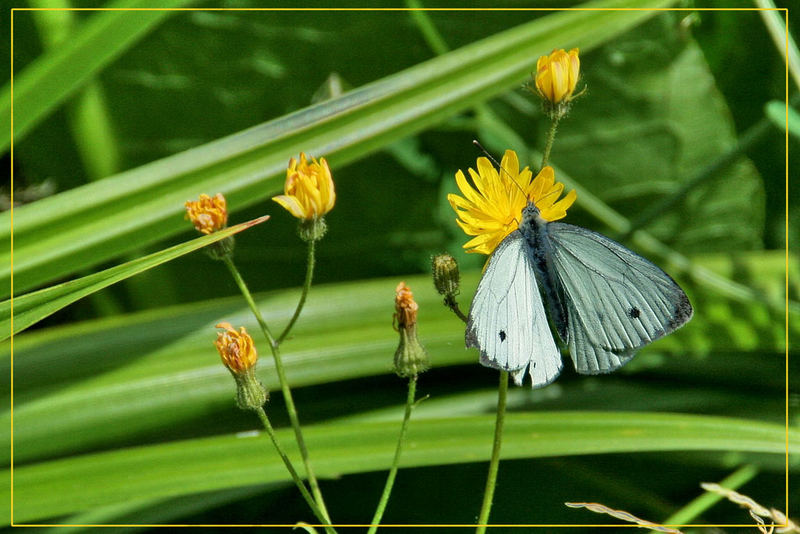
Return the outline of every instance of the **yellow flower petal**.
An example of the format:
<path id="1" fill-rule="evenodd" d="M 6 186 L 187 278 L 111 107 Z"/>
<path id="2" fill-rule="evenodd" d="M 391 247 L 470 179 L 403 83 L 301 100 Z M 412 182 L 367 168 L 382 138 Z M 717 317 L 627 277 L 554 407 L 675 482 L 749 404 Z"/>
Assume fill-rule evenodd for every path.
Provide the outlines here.
<path id="1" fill-rule="evenodd" d="M 289 161 L 284 189 L 284 194 L 272 198 L 297 218 L 307 220 L 319 218 L 331 211 L 335 204 L 336 197 L 331 173 L 327 162 L 323 157 L 319 162 L 313 158 L 309 164 L 305 154 L 301 152 L 299 161 L 293 158 Z"/>
<path id="2" fill-rule="evenodd" d="M 447 198 L 457 217 L 456 222 L 466 235 L 475 236 L 463 246 L 469 252 L 490 254 L 505 237 L 518 228 L 523 208 L 530 202 L 534 202 L 543 218 L 550 221 L 562 218 L 566 215 L 566 210 L 575 201 L 576 195 L 573 190 L 562 199 L 558 200 L 564 188 L 563 184 L 556 183 L 552 167 L 546 167 L 531 181 L 531 170 L 526 167 L 520 171 L 518 156 L 510 150 L 503 155 L 500 172 L 484 157 L 477 159 L 477 170 L 467 169 L 474 185 L 469 183 L 464 173 L 459 170 L 455 175 L 457 185 L 464 197 L 450 193 Z"/>
<path id="3" fill-rule="evenodd" d="M 557 104 L 562 101 L 566 102 L 570 101 L 579 78 L 580 67 L 579 50 L 575 48 L 568 53 L 562 49 L 554 50 L 549 56 L 541 56 L 537 61 L 537 70 L 534 80 L 537 90 L 541 96 L 552 104 Z"/>
<path id="4" fill-rule="evenodd" d="M 292 196 L 281 195 L 279 196 L 273 197 L 273 200 L 279 204 L 292 214 L 295 218 L 304 218 L 305 213 L 301 205 L 296 198 Z"/>

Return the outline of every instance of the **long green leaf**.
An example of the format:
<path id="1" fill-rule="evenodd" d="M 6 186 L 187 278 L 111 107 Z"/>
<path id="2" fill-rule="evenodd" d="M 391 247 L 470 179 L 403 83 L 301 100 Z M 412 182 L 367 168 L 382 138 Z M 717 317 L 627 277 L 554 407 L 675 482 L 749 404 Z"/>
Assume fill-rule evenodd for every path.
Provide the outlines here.
<path id="1" fill-rule="evenodd" d="M 45 118 L 85 83 L 165 19 L 176 12 L 168 9 L 187 5 L 191 0 L 166 0 L 158 5 L 164 10 L 132 11 L 139 8 L 152 6 L 145 0 L 120 0 L 107 6 L 110 10 L 97 13 L 65 44 L 44 55 L 15 77 L 13 90 L 14 130 L 15 141 L 19 141 L 28 131 Z M 9 81 L 0 91 L 0 125 L 11 124 L 11 86 Z M 0 153 L 6 152 L 11 140 L 10 128 L 2 127 L 0 131 Z M 23 10 L 15 12 L 18 18 Z"/>
<path id="2" fill-rule="evenodd" d="M 14 431 L 16 460 L 25 462 L 105 447 L 134 445 L 207 414 L 209 410 L 227 410 L 233 386 L 212 345 L 215 324 L 224 320 L 259 331 L 241 297 L 232 297 L 25 333 L 15 340 L 14 365 L 15 389 Z M 691 297 L 699 312 L 686 327 L 651 346 L 615 375 L 592 379 L 575 377 L 569 369 L 543 397 L 520 389 L 519 408 L 530 402 L 545 409 L 578 409 L 586 404 L 602 410 L 629 409 L 629 394 L 644 398 L 638 409 L 681 411 L 704 407 L 702 412 L 782 420 L 785 367 L 783 317 L 757 305 L 744 307 L 712 295 L 693 291 Z M 390 374 L 397 336 L 390 326 L 391 292 L 399 279 L 378 279 L 314 287 L 292 338 L 283 347 L 288 378 L 295 388 Z M 443 305 L 428 276 L 405 277 L 419 304 L 419 333 L 435 368 L 476 363 L 476 352 L 463 349 L 463 325 Z M 768 294 L 782 292 L 783 252 L 773 254 L 755 253 L 732 262 L 721 255 L 699 262 L 721 274 L 735 270 L 737 280 Z M 257 303 L 269 324 L 279 330 L 290 318 L 299 295 L 296 289 L 257 295 Z M 463 398 L 450 394 L 450 399 L 423 404 L 418 413 L 473 414 L 491 410 L 496 398 Z M 330 400 L 301 409 L 309 415 L 348 417 L 388 400 L 375 398 L 357 409 L 345 401 L 337 411 Z M 278 388 L 271 358 L 261 358 L 257 374 L 269 389 Z M 462 302 L 467 303 L 478 281 L 478 272 L 462 276 Z M 800 337 L 800 321 L 790 321 L 790 344 L 795 345 Z M 0 460 L 7 462 L 8 435 L 0 444 Z M 8 353 L 0 356 L 0 372 L 10 372 Z M 9 412 L 0 414 L 0 428 L 10 425 Z M 587 385 L 602 382 L 602 399 Z M 265 346 L 261 335 L 253 334 L 259 347 Z M 185 394 L 177 397 L 174 384 L 179 384 Z M 697 379 L 715 385 L 698 388 Z M 655 372 L 665 383 L 650 381 Z M 224 267 L 213 264 L 224 277 Z M 751 393 L 756 384 L 760 395 Z"/>
<path id="3" fill-rule="evenodd" d="M 177 216 L 184 201 L 202 192 L 225 192 L 233 211 L 255 203 L 276 191 L 288 158 L 302 151 L 327 156 L 334 166 L 343 165 L 403 137 L 419 131 L 517 84 L 528 75 L 537 56 L 557 46 L 592 48 L 655 14 L 651 11 L 563 11 L 511 29 L 413 67 L 333 99 L 211 143 L 17 209 L 14 214 L 14 290 L 22 292 L 81 268 L 86 268 L 183 230 Z M 0 291 L 7 291 L 10 274 L 7 252 L 10 248 L 10 214 L 0 214 Z M 585 8 L 654 7 L 671 4 L 671 0 L 602 0 L 585 4 Z"/>
<path id="4" fill-rule="evenodd" d="M 14 470 L 14 518 L 17 523 L 35 521 L 107 505 L 146 498 L 168 497 L 204 491 L 288 480 L 285 468 L 264 437 L 254 433 L 192 440 L 83 456 L 20 467 Z M 786 431 L 784 426 L 729 418 L 650 413 L 559 412 L 531 414 L 510 414 L 506 421 L 503 446 L 503 459 L 608 453 L 639 453 L 649 451 L 734 451 L 783 455 L 786 451 Z M 397 424 L 393 422 L 352 424 L 330 424 L 307 427 L 304 431 L 309 449 L 314 452 L 316 473 L 322 477 L 333 477 L 388 468 L 396 443 Z M 416 420 L 411 426 L 401 463 L 403 467 L 441 465 L 481 461 L 489 457 L 494 416 Z M 288 428 L 278 432 L 278 438 L 294 461 L 300 461 Z M 800 453 L 800 431 L 789 429 L 790 454 Z"/>
<path id="5" fill-rule="evenodd" d="M 263 217 L 227 228 L 218 232 L 192 240 L 126 263 L 74 280 L 21 296 L 13 300 L 13 309 L 11 299 L 0 303 L 0 341 L 10 337 L 12 326 L 15 334 L 74 302 L 92 293 L 125 279 L 228 237 L 267 220 L 269 216 Z"/>

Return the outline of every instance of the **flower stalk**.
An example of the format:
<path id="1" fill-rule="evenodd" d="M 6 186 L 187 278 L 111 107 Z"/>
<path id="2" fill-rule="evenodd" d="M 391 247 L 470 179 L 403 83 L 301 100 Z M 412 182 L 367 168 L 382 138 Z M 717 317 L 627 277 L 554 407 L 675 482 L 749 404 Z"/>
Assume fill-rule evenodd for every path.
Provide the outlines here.
<path id="1" fill-rule="evenodd" d="M 309 454 L 303 436 L 297 412 L 288 382 L 279 349 L 279 344 L 272 334 L 268 326 L 256 304 L 244 280 L 230 257 L 229 256 L 222 259 L 229 270 L 269 343 L 275 364 L 276 371 L 283 396 L 305 468 L 311 491 L 323 517 L 326 524 L 331 524 L 330 518 L 309 459 Z"/>
<path id="2" fill-rule="evenodd" d="M 498 390 L 498 401 L 493 446 L 485 488 L 483 501 L 478 520 L 478 525 L 476 529 L 476 534 L 482 534 L 486 531 L 494 496 L 498 471 L 506 407 L 509 375 L 508 371 L 500 371 L 500 378 Z"/>
<path id="3" fill-rule="evenodd" d="M 330 525 L 330 521 L 317 504 L 300 477 L 278 441 L 273 428 L 263 407 L 255 410 L 274 446 L 304 499 L 312 510 L 317 519 L 325 525 L 325 531 L 330 534 L 335 534 L 336 530 Z"/>
<path id="4" fill-rule="evenodd" d="M 414 299 L 412 291 L 404 282 L 400 282 L 395 288 L 395 312 L 393 316 L 393 324 L 400 335 L 400 341 L 394 357 L 394 371 L 401 378 L 409 377 L 408 390 L 403 420 L 392 464 L 388 476 L 369 529 L 367 534 L 374 534 L 379 526 L 390 496 L 399 466 L 399 462 L 412 410 L 415 406 L 415 399 L 417 380 L 419 374 L 426 371 L 430 366 L 428 355 L 417 336 L 417 315 L 419 306 Z"/>
<path id="5" fill-rule="evenodd" d="M 539 169 L 542 169 L 548 165 L 550 154 L 555 137 L 557 128 L 559 121 L 559 117 L 552 117 L 550 126 L 547 133 L 545 142 L 545 146 L 543 150 L 543 155 L 541 164 Z"/>
<path id="6" fill-rule="evenodd" d="M 258 354 L 252 338 L 243 326 L 237 331 L 230 323 L 222 322 L 215 326 L 223 330 L 217 334 L 217 339 L 214 343 L 226 368 L 230 371 L 237 385 L 237 404 L 240 409 L 255 412 L 264 426 L 276 450 L 283 461 L 293 480 L 314 513 L 320 521 L 325 522 L 325 516 L 310 494 L 278 441 L 271 424 L 263 407 L 269 397 L 265 388 L 257 379 L 255 375 L 255 367 L 258 360 Z M 331 528 L 325 530 L 330 533 L 336 532 Z"/>
<path id="7" fill-rule="evenodd" d="M 409 422 L 411 413 L 415 405 L 415 398 L 417 379 L 417 374 L 409 378 L 407 396 L 403 420 L 392 464 L 381 496 L 374 515 L 371 522 L 368 534 L 374 534 L 377 530 L 381 521 L 391 493 L 399 466 L 399 461 L 407 432 Z"/>
<path id="8" fill-rule="evenodd" d="M 298 318 L 304 306 L 312 283 L 315 264 L 315 240 L 308 240 L 307 259 L 307 266 L 305 279 L 300 298 L 292 317 L 277 340 L 277 344 L 281 344 L 288 335 Z"/>

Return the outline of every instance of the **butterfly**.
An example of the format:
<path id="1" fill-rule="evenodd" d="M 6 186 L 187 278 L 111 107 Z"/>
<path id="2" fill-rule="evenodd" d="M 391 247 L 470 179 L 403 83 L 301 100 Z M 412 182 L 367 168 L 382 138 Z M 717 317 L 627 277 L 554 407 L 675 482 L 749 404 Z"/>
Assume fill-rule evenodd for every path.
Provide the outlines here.
<path id="1" fill-rule="evenodd" d="M 567 346 L 577 372 L 583 374 L 596 374 L 612 372 L 631 360 L 638 349 L 672 332 L 690 320 L 694 311 L 685 293 L 670 276 L 653 263 L 616 242 L 598 233 L 574 225 L 545 220 L 530 199 L 522 211 L 519 227 L 503 239 L 491 255 L 472 302 L 468 318 L 465 338 L 467 347 L 479 348 L 482 365 L 509 371 L 517 385 L 521 385 L 527 370 L 534 388 L 553 382 L 562 371 L 562 358 L 549 322 L 563 345 Z"/>

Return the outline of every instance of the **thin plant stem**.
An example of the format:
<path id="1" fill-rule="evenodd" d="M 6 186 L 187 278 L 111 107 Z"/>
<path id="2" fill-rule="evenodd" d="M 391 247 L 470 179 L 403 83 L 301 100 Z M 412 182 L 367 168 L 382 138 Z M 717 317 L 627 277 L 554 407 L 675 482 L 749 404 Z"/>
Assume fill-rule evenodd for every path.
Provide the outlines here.
<path id="1" fill-rule="evenodd" d="M 330 518 L 321 493 L 317 480 L 310 463 L 308 452 L 301 429 L 297 412 L 288 383 L 279 350 L 278 344 L 272 335 L 246 284 L 230 256 L 225 256 L 223 260 L 230 272 L 257 320 L 263 332 L 269 343 L 274 360 L 277 374 L 289 417 L 293 428 L 312 492 L 321 512 L 329 525 Z"/>
<path id="2" fill-rule="evenodd" d="M 409 379 L 408 388 L 408 392 L 403 421 L 394 456 L 393 462 L 388 475 L 383 492 L 380 499 L 369 529 L 367 534 L 374 534 L 377 530 L 380 523 L 389 499 L 398 469 L 399 461 L 409 422 L 411 413 L 414 407 L 414 403 L 417 380 L 417 376 L 415 375 Z"/>
<path id="3" fill-rule="evenodd" d="M 498 390 L 498 400 L 494 439 L 492 454 L 484 493 L 484 497 L 478 520 L 478 525 L 476 529 L 476 534 L 483 534 L 486 530 L 493 501 L 499 464 L 500 453 L 502 441 L 502 433 L 504 424 L 508 386 L 508 377 L 509 375 L 507 371 L 500 371 L 500 378 Z"/>
<path id="4" fill-rule="evenodd" d="M 294 313 L 288 324 L 280 335 L 277 340 L 277 344 L 281 344 L 289 333 L 297 320 L 304 306 L 312 282 L 315 263 L 315 240 L 308 240 L 307 265 L 306 275 L 301 295 Z"/>
<path id="5" fill-rule="evenodd" d="M 445 297 L 445 305 L 453 311 L 457 316 L 460 319 L 465 323 L 469 322 L 467 316 L 463 313 L 454 297 Z"/>
<path id="6" fill-rule="evenodd" d="M 543 152 L 542 162 L 540 168 L 540 170 L 545 167 L 548 163 L 553 143 L 555 138 L 557 127 L 559 121 L 558 117 L 554 115 L 552 119 L 550 127 L 547 133 L 546 141 L 545 146 Z"/>
<path id="7" fill-rule="evenodd" d="M 330 522 L 325 516 L 319 508 L 292 464 L 290 460 L 277 440 L 274 430 L 264 409 L 261 407 L 255 411 L 283 462 L 303 497 L 317 518 L 320 522 L 326 524 L 325 528 L 326 532 L 333 534 L 337 532 L 330 526 Z"/>

